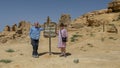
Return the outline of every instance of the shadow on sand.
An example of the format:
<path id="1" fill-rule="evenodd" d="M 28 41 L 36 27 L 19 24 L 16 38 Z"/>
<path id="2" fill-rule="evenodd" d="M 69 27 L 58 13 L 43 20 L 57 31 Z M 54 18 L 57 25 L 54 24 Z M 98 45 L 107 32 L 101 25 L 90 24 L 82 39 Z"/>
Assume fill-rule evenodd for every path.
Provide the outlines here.
<path id="1" fill-rule="evenodd" d="M 60 55 L 62 53 L 58 52 L 51 52 L 51 54 L 56 55 Z M 40 53 L 37 55 L 41 56 L 46 54 L 50 52 L 42 52 L 44 53 Z M 66 52 L 66 56 L 70 56 L 72 54 L 68 52 L 67 54 Z"/>
<path id="2" fill-rule="evenodd" d="M 62 53 L 58 52 L 52 52 L 52 54 L 56 55 L 60 55 Z M 67 51 L 66 56 L 70 56 L 72 54 L 68 52 Z"/>
<path id="3" fill-rule="evenodd" d="M 40 56 L 47 54 L 49 52 L 44 52 L 42 53 L 37 54 Z"/>

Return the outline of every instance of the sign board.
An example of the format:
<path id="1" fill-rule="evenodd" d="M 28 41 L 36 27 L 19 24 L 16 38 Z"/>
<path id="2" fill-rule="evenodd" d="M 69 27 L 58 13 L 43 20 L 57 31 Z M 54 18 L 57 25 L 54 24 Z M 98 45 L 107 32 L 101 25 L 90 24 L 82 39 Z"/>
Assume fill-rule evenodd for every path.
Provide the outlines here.
<path id="1" fill-rule="evenodd" d="M 47 22 L 44 23 L 44 36 L 45 38 L 49 38 L 49 54 L 50 56 L 52 52 L 51 51 L 51 39 L 52 37 L 56 37 L 57 25 L 55 22 L 51 22 L 50 18 L 49 17 L 48 15 Z"/>
<path id="2" fill-rule="evenodd" d="M 55 22 L 52 22 L 48 23 L 44 23 L 44 37 L 48 38 L 51 37 L 56 37 L 57 25 Z"/>

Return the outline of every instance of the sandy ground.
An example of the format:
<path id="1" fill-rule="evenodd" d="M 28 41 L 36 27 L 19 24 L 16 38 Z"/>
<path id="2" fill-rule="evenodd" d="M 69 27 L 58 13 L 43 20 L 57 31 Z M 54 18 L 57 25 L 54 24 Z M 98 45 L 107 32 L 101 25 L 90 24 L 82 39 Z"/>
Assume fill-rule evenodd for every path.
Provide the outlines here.
<path id="1" fill-rule="evenodd" d="M 0 60 L 3 59 L 8 59 L 13 61 L 10 63 L 0 63 L 0 68 L 120 68 L 120 35 L 118 34 L 95 33 L 91 35 L 90 33 L 79 33 L 79 31 L 75 31 L 77 32 L 70 32 L 69 34 L 69 38 L 74 34 L 78 32 L 78 34 L 82 35 L 82 37 L 79 37 L 77 41 L 73 42 L 70 42 L 70 38 L 69 41 L 67 43 L 67 57 L 59 57 L 59 53 L 60 53 L 59 49 L 57 47 L 57 36 L 56 38 L 52 38 L 52 55 L 49 55 L 49 47 L 48 38 L 44 38 L 42 35 L 41 37 L 39 45 L 39 51 L 38 49 L 39 54 L 39 58 L 34 58 L 31 56 L 32 52 L 32 47 L 30 43 L 30 41 L 23 41 L 23 39 L 13 40 L 15 41 L 9 41 L 8 43 L 4 44 L 0 44 Z M 9 49 L 12 49 L 16 52 L 10 53 L 5 51 Z M 79 63 L 74 63 L 74 61 L 75 59 L 79 59 Z"/>

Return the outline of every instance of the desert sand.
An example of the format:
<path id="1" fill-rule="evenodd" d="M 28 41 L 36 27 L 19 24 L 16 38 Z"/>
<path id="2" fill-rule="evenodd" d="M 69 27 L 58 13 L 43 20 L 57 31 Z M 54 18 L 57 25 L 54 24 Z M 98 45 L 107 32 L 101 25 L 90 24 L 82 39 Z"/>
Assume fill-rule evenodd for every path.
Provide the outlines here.
<path id="1" fill-rule="evenodd" d="M 0 60 L 3 59 L 8 59 L 13 61 L 10 63 L 4 63 L 0 62 L 0 68 L 119 68 L 120 66 L 120 34 L 101 32 L 103 31 L 97 32 L 95 32 L 91 30 L 89 32 L 85 32 L 85 28 L 84 31 L 84 33 L 82 30 L 78 30 L 70 31 L 67 33 L 69 34 L 69 38 L 67 44 L 67 57 L 59 57 L 60 50 L 57 48 L 57 44 L 58 40 L 57 37 L 53 38 L 52 39 L 52 55 L 49 55 L 49 39 L 43 37 L 43 33 L 41 33 L 41 35 L 38 52 L 39 52 L 39 58 L 33 58 L 31 54 L 32 54 L 32 46 L 31 46 L 29 37 L 29 35 L 27 39 L 18 39 L 13 41 L 13 40 L 8 42 L 4 44 L 0 44 Z M 80 35 L 76 41 L 72 42 L 71 43 L 71 39 L 72 35 Z M 5 51 L 9 49 L 11 49 L 15 51 L 15 52 L 10 53 Z M 74 60 L 77 59 L 79 60 L 79 63 L 74 63 Z M 88 29 L 90 29 L 89 27 Z"/>
<path id="2" fill-rule="evenodd" d="M 53 38 L 52 39 L 51 45 L 52 53 L 53 54 L 49 55 L 49 39 L 44 37 L 42 31 L 38 50 L 39 56 L 39 58 L 33 58 L 32 55 L 32 48 L 28 34 L 27 35 L 30 26 L 29 23 L 25 23 L 25 21 L 23 21 L 19 24 L 21 29 L 16 29 L 18 28 L 15 23 L 15 26 L 14 24 L 12 29 L 8 26 L 5 27 L 3 31 L 8 32 L 6 33 L 0 33 L 0 68 L 120 68 L 120 6 L 120 0 L 113 0 L 112 2 L 108 4 L 108 8 L 106 9 L 89 12 L 87 14 L 83 14 L 83 15 L 71 21 L 71 17 L 68 15 L 62 15 L 60 21 L 63 20 L 62 22 L 69 24 L 68 33 L 68 39 L 66 51 L 67 53 L 67 57 L 59 57 L 60 51 L 57 47 L 58 39 L 57 37 Z M 9 60 L 13 61 L 9 63 L 3 63 L 6 61 L 2 62 L 1 60 Z M 15 52 L 8 52 L 5 50 L 10 50 L 10 49 Z M 111 25 L 110 24 L 114 27 L 111 28 L 106 28 Z M 76 58 L 79 62 L 77 63 L 75 63 Z M 103 31 L 103 26 L 105 26 L 105 31 Z M 109 32 L 108 31 L 108 30 L 112 32 L 111 33 Z M 9 30 L 13 29 L 12 30 L 12 31 Z"/>

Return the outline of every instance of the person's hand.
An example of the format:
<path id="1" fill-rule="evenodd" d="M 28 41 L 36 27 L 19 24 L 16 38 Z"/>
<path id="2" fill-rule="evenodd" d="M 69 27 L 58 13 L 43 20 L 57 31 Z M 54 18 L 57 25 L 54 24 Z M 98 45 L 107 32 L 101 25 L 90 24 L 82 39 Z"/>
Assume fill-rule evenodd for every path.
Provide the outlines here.
<path id="1" fill-rule="evenodd" d="M 58 31 L 56 31 L 57 36 L 58 35 Z"/>

